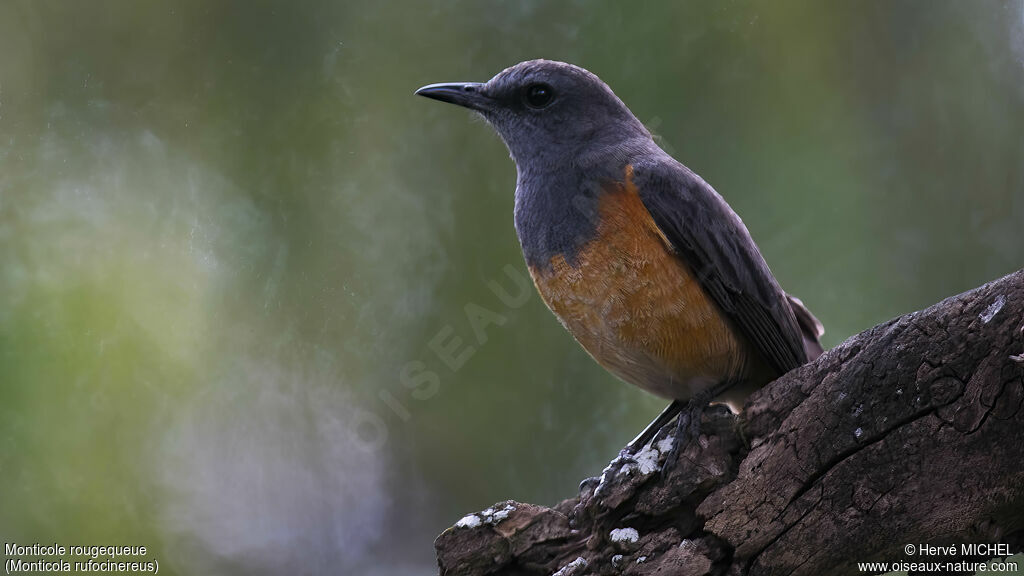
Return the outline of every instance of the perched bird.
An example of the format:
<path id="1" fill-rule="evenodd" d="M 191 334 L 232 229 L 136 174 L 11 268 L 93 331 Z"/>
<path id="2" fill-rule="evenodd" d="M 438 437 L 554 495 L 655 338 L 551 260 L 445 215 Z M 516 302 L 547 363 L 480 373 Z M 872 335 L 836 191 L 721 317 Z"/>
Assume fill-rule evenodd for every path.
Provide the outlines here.
<path id="1" fill-rule="evenodd" d="M 821 325 L 799 301 L 782 291 L 740 218 L 710 185 L 659 147 L 645 127 L 603 81 L 580 66 L 535 59 L 512 66 L 485 83 L 436 83 L 419 89 L 415 94 L 469 108 L 482 115 L 502 137 L 518 169 L 514 214 L 515 228 L 532 278 L 545 303 L 581 345 L 601 365 L 625 381 L 674 402 L 628 446 L 633 451 L 651 441 L 661 427 L 679 414 L 677 437 L 683 429 L 698 434 L 701 411 L 712 399 L 726 404 L 737 413 L 749 393 L 821 354 Z"/>

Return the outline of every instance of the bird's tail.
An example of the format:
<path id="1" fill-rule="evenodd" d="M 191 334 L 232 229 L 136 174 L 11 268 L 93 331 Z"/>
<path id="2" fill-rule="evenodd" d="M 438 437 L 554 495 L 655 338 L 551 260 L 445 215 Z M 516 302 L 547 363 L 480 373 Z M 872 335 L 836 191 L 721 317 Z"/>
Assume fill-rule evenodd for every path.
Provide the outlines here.
<path id="1" fill-rule="evenodd" d="M 823 347 L 819 340 L 824 333 L 824 328 L 822 324 L 808 309 L 800 299 L 787 293 L 786 295 L 792 310 L 796 318 L 801 331 L 803 343 L 808 362 L 813 361 L 823 353 Z"/>

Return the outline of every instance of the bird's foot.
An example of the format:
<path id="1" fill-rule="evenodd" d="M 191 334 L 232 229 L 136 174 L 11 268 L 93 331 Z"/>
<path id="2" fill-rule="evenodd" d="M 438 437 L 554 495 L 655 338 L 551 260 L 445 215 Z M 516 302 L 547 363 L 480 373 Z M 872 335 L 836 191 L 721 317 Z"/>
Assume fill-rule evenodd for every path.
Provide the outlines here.
<path id="1" fill-rule="evenodd" d="M 644 448 L 652 444 L 662 428 L 668 424 L 687 406 L 686 402 L 676 400 L 671 403 L 635 438 L 620 452 L 620 457 L 631 457 L 639 452 Z"/>
<path id="2" fill-rule="evenodd" d="M 679 454 L 687 448 L 691 443 L 699 440 L 701 429 L 701 420 L 704 409 L 707 405 L 707 401 L 695 398 L 686 404 L 679 414 L 674 434 L 671 438 L 664 441 L 671 441 L 671 446 L 661 470 L 662 478 L 667 477 L 674 468 L 678 460 Z"/>

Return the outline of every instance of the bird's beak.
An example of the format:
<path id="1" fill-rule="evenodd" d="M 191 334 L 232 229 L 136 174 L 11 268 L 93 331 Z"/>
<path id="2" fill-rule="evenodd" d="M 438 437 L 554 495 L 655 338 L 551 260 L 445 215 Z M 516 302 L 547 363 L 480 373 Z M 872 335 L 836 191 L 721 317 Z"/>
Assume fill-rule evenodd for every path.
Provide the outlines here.
<path id="1" fill-rule="evenodd" d="M 484 85 L 480 83 L 443 83 L 427 85 L 418 89 L 414 94 L 441 101 L 454 104 L 478 111 L 482 111 L 489 107 L 491 100 L 482 90 Z"/>

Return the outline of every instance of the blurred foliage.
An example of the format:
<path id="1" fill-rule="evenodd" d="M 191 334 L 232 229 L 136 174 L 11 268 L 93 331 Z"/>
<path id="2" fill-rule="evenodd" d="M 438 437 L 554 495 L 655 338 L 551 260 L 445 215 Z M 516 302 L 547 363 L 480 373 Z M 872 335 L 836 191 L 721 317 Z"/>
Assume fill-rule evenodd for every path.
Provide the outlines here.
<path id="1" fill-rule="evenodd" d="M 0 505 L 0 540 L 22 543 L 143 544 L 170 574 L 424 573 L 432 571 L 432 538 L 464 513 L 506 498 L 549 503 L 572 494 L 579 478 L 596 473 L 663 403 L 613 380 L 580 350 L 534 295 L 522 308 L 508 309 L 489 290 L 488 281 L 506 282 L 505 265 L 524 271 L 511 223 L 514 168 L 498 138 L 464 111 L 411 97 L 415 87 L 437 81 L 483 80 L 519 60 L 540 57 L 577 62 L 602 76 L 675 155 L 714 185 L 741 214 L 785 288 L 803 299 L 826 324 L 829 346 L 869 326 L 1018 269 L 1024 254 L 1024 11 L 1020 1 L 663 2 L 196 2 L 6 2 L 0 4 Z M 476 348 L 464 366 L 452 371 L 428 345 L 439 332 Z M 479 345 L 464 317 L 469 302 L 505 316 Z M 410 362 L 437 385 L 436 393 L 401 378 Z"/>

